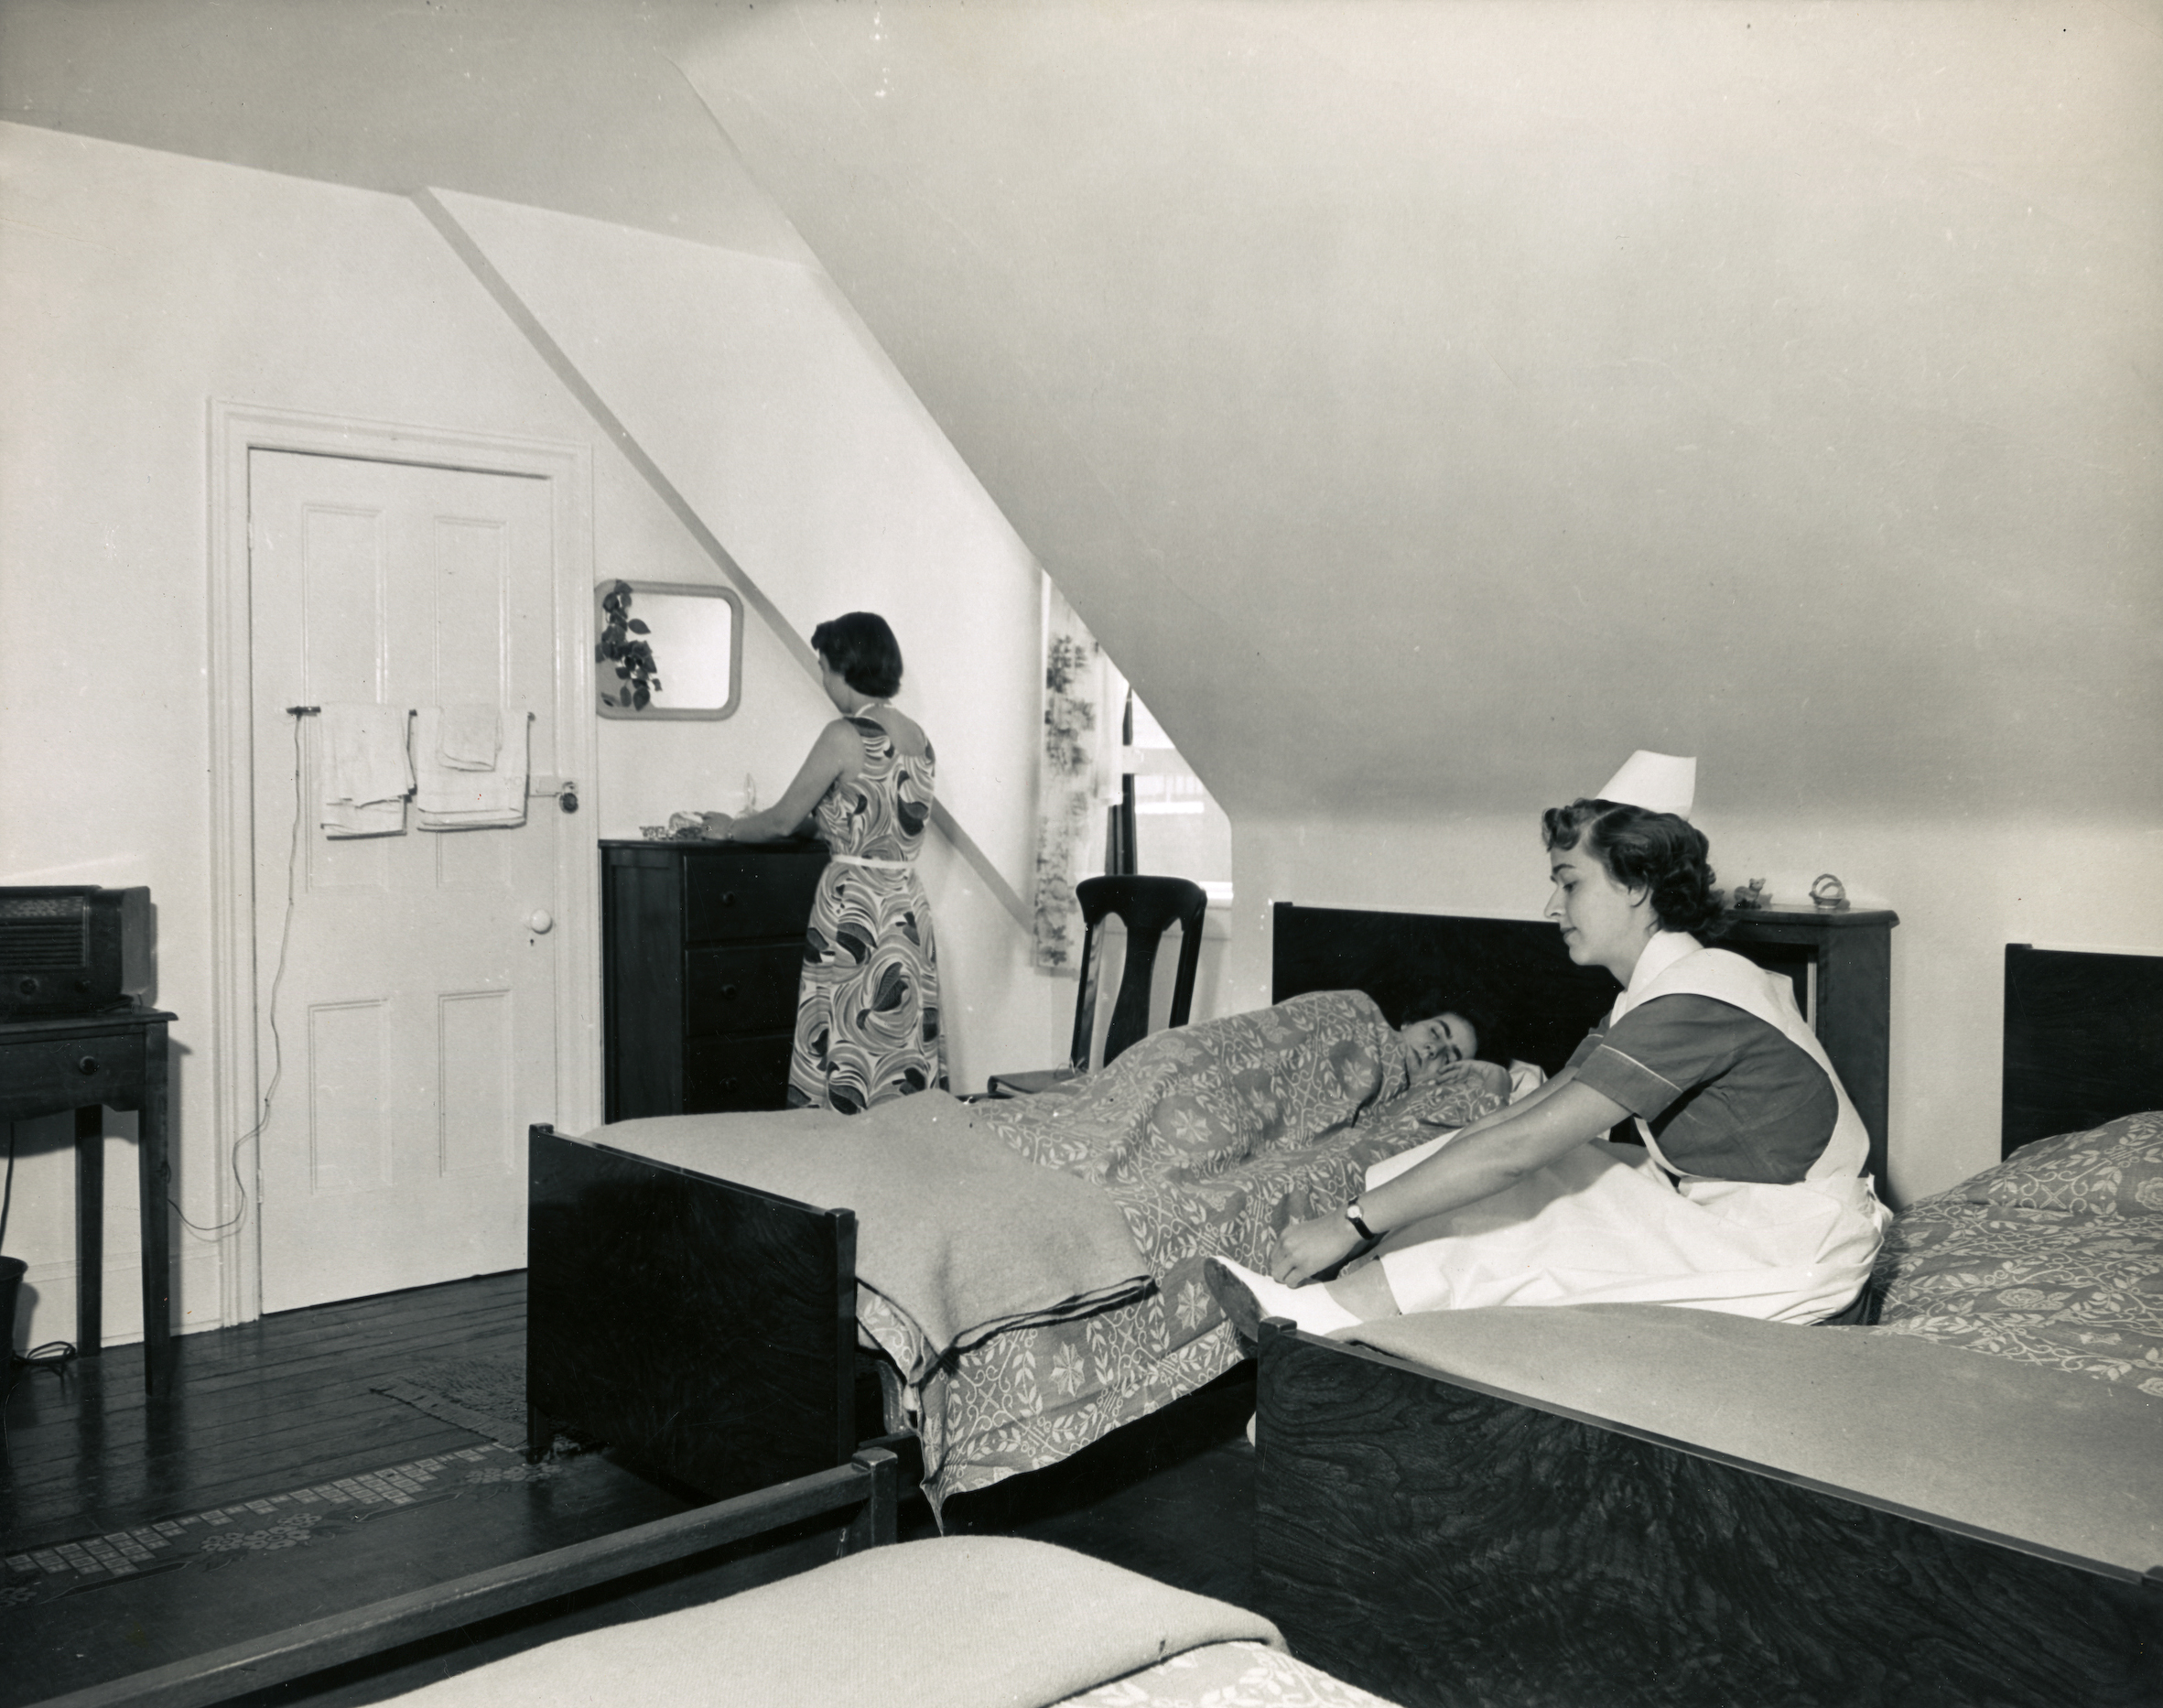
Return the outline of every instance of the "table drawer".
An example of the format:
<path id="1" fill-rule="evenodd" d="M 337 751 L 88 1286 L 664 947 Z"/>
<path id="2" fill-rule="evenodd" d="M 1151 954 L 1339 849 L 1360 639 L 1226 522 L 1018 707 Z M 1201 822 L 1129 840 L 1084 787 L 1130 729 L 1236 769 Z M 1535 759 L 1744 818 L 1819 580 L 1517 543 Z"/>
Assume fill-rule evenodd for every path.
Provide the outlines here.
<path id="1" fill-rule="evenodd" d="M 124 1108 L 139 1108 L 143 1087 L 143 1043 L 138 1034 L 118 1036 L 11 1042 L 0 1045 L 0 1119 L 19 1119 L 24 1115 L 99 1104 Z"/>
<path id="2" fill-rule="evenodd" d="M 825 858 L 824 849 L 816 852 L 741 856 L 687 854 L 685 860 L 685 935 L 689 942 L 789 935 L 800 942 Z"/>
<path id="3" fill-rule="evenodd" d="M 794 1037 L 793 1029 L 765 1035 L 698 1039 L 687 1043 L 684 1065 L 684 1112 L 690 1113 L 776 1109 L 785 1107 L 790 1056 Z"/>
<path id="4" fill-rule="evenodd" d="M 687 954 L 686 1032 L 689 1037 L 794 1028 L 804 955 L 800 941 L 761 946 L 694 947 Z"/>

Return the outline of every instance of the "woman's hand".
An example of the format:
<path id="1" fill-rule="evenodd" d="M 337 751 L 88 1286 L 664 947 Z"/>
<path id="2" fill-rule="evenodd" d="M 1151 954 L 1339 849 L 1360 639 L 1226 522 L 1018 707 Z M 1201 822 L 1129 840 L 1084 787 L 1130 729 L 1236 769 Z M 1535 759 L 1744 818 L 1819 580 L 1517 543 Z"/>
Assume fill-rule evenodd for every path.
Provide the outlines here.
<path id="1" fill-rule="evenodd" d="M 1290 1223 L 1279 1238 L 1270 1255 L 1270 1272 L 1273 1280 L 1291 1285 L 1302 1285 L 1312 1280 L 1315 1274 L 1344 1259 L 1363 1242 L 1342 1213 Z"/>

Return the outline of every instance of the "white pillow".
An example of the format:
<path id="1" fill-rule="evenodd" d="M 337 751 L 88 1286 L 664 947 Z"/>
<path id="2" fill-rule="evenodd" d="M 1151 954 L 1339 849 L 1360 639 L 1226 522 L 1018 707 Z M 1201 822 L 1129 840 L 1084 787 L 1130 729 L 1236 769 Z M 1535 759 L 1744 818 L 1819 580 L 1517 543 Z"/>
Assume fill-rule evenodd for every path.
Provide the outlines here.
<path id="1" fill-rule="evenodd" d="M 1514 1059 L 1509 1065 L 1510 1084 L 1508 1101 L 1514 1103 L 1544 1083 L 1547 1076 L 1543 1069 L 1534 1063 Z"/>

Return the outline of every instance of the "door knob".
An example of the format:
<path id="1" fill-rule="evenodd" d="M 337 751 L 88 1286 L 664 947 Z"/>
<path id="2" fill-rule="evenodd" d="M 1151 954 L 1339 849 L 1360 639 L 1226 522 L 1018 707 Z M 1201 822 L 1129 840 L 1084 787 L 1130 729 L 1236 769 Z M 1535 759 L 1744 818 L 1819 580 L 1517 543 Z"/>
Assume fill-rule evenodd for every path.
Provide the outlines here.
<path id="1" fill-rule="evenodd" d="M 552 915 L 546 910 L 535 910 L 530 914 L 526 923 L 530 930 L 536 935 L 544 935 L 551 929 L 553 924 Z"/>

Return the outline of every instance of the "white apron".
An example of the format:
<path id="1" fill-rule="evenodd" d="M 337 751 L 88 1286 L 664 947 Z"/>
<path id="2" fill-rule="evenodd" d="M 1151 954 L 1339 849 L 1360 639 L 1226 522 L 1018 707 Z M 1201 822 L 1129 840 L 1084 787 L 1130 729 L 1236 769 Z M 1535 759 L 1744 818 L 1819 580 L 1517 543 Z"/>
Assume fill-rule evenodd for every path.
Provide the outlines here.
<path id="1" fill-rule="evenodd" d="M 1643 1121 L 1638 1123 L 1646 1147 L 1589 1142 L 1502 1193 L 1395 1232 L 1379 1247 L 1379 1259 L 1401 1311 L 1611 1302 L 1672 1303 L 1780 1321 L 1812 1322 L 1847 1305 L 1867 1280 L 1889 1215 L 1858 1172 L 1867 1157 L 1867 1134 L 1823 1052 L 1795 1006 L 1789 982 L 1727 951 L 1703 948 L 1685 935 L 1661 933 L 1649 943 L 1610 1015 L 1610 1025 L 1644 1002 L 1670 994 L 1699 994 L 1729 1004 L 1778 1029 L 1827 1072 L 1839 1108 L 1831 1140 L 1800 1184 L 1744 1183 L 1682 1174 L 1667 1162 Z"/>

